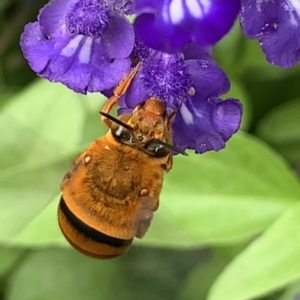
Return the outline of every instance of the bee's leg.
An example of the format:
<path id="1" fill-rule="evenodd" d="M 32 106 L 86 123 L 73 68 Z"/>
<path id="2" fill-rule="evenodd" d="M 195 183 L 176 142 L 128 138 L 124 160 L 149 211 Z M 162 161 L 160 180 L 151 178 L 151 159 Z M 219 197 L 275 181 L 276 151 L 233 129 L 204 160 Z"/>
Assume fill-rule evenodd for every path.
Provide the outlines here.
<path id="1" fill-rule="evenodd" d="M 165 171 L 168 171 L 172 169 L 173 161 L 173 155 L 171 154 L 169 154 L 167 162 L 164 164 L 162 166 Z"/>
<path id="2" fill-rule="evenodd" d="M 107 114 L 109 114 L 112 109 L 116 104 L 119 98 L 126 92 L 130 85 L 140 66 L 139 62 L 131 71 L 130 73 L 123 78 L 121 82 L 117 85 L 115 89 L 114 88 L 113 96 L 108 99 L 105 103 L 101 111 Z M 101 119 L 103 123 L 105 123 L 109 128 L 111 125 L 111 121 L 105 117 L 106 116 L 101 115 Z"/>
<path id="3" fill-rule="evenodd" d="M 171 130 L 171 124 L 174 117 L 176 116 L 177 110 L 174 110 L 168 117 L 167 122 L 167 126 L 168 130 Z"/>

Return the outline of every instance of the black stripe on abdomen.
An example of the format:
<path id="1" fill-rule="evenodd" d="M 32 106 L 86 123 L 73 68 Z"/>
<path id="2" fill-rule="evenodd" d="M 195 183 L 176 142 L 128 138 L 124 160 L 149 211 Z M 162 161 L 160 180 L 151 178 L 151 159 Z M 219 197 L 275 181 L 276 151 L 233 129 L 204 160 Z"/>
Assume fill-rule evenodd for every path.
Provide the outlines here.
<path id="1" fill-rule="evenodd" d="M 69 209 L 64 200 L 61 196 L 59 207 L 65 216 L 68 221 L 76 230 L 87 238 L 91 239 L 96 242 L 108 245 L 114 247 L 118 248 L 123 247 L 130 246 L 132 242 L 132 239 L 128 240 L 121 239 L 113 237 L 110 236 L 100 232 L 89 226 L 83 222 L 73 214 L 71 210 Z"/>

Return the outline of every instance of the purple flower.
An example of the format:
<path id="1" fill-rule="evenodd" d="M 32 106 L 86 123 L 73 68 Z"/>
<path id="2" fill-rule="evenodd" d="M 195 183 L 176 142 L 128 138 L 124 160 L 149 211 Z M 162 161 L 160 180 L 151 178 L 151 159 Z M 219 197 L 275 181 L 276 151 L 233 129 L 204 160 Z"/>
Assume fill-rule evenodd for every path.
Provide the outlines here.
<path id="1" fill-rule="evenodd" d="M 129 57 L 134 45 L 134 32 L 132 26 L 122 14 L 130 11 L 129 1 L 114 0 L 53 0 L 42 9 L 38 17 L 38 21 L 27 25 L 21 37 L 21 45 L 24 55 L 30 66 L 38 75 L 54 82 L 60 82 L 77 92 L 83 93 L 92 92 L 98 92 L 116 85 L 129 70 L 131 63 Z"/>
<path id="2" fill-rule="evenodd" d="M 135 0 L 133 3 L 133 12 L 138 14 L 134 24 L 137 38 L 151 48 L 158 50 L 172 53 L 181 50 L 190 42 L 194 42 L 200 46 L 205 46 L 214 44 L 224 36 L 231 28 L 238 14 L 240 7 L 240 0 Z"/>
<path id="3" fill-rule="evenodd" d="M 241 24 L 244 32 L 247 37 L 253 39 L 258 39 L 265 54 L 267 59 L 270 63 L 278 65 L 282 67 L 290 67 L 296 64 L 300 59 L 300 4 L 299 0 L 271 0 L 267 1 L 255 0 L 242 0 L 241 17 Z"/>
<path id="4" fill-rule="evenodd" d="M 229 81 L 226 75 L 211 57 L 209 49 L 201 49 L 192 44 L 186 48 L 184 52 L 176 54 L 168 54 L 148 49 L 137 43 L 134 52 L 135 55 L 139 55 L 142 65 L 128 90 L 124 96 L 122 96 L 119 102 L 120 107 L 119 114 L 132 111 L 135 106 L 152 96 L 165 102 L 169 112 L 175 110 L 176 114 L 173 125 L 174 135 L 174 145 L 182 149 L 194 149 L 196 153 L 202 153 L 211 150 L 217 151 L 225 147 L 225 143 L 239 128 L 241 120 L 242 110 L 241 104 L 236 99 L 230 99 L 223 101 L 217 98 L 228 91 L 230 86 Z"/>

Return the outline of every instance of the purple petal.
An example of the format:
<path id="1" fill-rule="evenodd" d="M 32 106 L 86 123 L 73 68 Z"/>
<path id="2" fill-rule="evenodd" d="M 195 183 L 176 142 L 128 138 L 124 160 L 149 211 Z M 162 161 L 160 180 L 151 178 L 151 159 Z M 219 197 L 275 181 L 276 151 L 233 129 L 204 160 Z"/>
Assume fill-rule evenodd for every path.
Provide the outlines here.
<path id="1" fill-rule="evenodd" d="M 101 44 L 96 44 L 94 48 L 95 55 L 93 55 L 89 67 L 91 68 L 93 75 L 92 79 L 90 83 L 91 87 L 88 91 L 98 92 L 116 86 L 122 79 L 125 75 L 129 73 L 131 64 L 131 62 L 129 58 L 109 60 L 105 57 L 101 57 L 100 55 L 96 55 L 96 53 L 101 53 L 101 49 L 103 48 Z"/>
<path id="2" fill-rule="evenodd" d="M 195 60 L 194 59 L 185 61 L 185 65 L 187 66 L 189 74 L 191 75 L 192 81 L 192 86 L 195 90 L 197 97 L 201 97 L 201 99 L 204 99 L 213 97 L 217 97 L 228 92 L 230 88 L 230 84 L 229 80 L 227 76 L 221 68 L 211 58 L 210 61 L 205 59 L 199 60 L 201 59 Z"/>
<path id="3" fill-rule="evenodd" d="M 233 99 L 228 99 L 223 101 L 223 99 L 220 103 L 218 99 L 214 101 L 215 107 L 213 114 L 213 120 L 212 118 L 213 125 L 215 129 L 222 137 L 226 141 L 239 129 L 241 121 L 242 115 L 242 107 L 241 103 L 237 100 Z"/>
<path id="4" fill-rule="evenodd" d="M 121 107 L 117 110 L 117 114 L 119 115 L 128 114 L 132 113 L 133 109 L 127 108 L 121 108 Z"/>
<path id="5" fill-rule="evenodd" d="M 291 26 L 287 26 L 286 27 L 284 23 L 280 28 L 278 27 L 277 31 L 272 33 L 264 34 L 259 38 L 260 43 L 263 50 L 266 55 L 266 59 L 272 64 L 275 64 L 285 68 L 294 66 L 300 59 L 300 34 L 299 36 L 300 29 L 300 25 L 296 30 Z"/>
<path id="6" fill-rule="evenodd" d="M 240 21 L 244 32 L 247 37 L 255 39 L 261 33 L 263 28 L 264 28 L 266 23 L 272 24 L 277 18 L 277 12 L 278 6 L 275 2 L 271 1 L 262 2 L 261 0 L 259 4 L 256 0 L 241 0 L 241 6 Z M 281 0 L 277 1 L 280 2 Z"/>
<path id="7" fill-rule="evenodd" d="M 142 14 L 136 18 L 134 24 L 135 32 L 137 39 L 141 41 L 151 48 L 158 50 L 167 52 L 172 53 L 179 51 L 190 41 L 190 36 L 188 32 L 180 28 L 174 27 L 173 24 L 166 23 L 160 18 L 156 17 L 152 14 Z"/>
<path id="8" fill-rule="evenodd" d="M 45 35 L 49 37 L 53 37 L 68 33 L 65 24 L 65 20 L 67 9 L 75 3 L 80 0 L 53 0 L 46 5 L 42 9 L 38 18 L 41 28 Z"/>
<path id="9" fill-rule="evenodd" d="M 119 100 L 119 105 L 122 110 L 126 109 L 130 109 L 130 110 L 134 109 L 137 105 L 146 100 L 150 97 L 149 96 L 144 85 L 140 75 L 141 71 L 139 70 L 135 77 L 132 81 L 126 93 Z"/>
<path id="10" fill-rule="evenodd" d="M 212 48 L 210 47 L 201 47 L 194 43 L 189 43 L 183 51 L 184 57 L 186 60 L 191 59 L 205 59 L 211 61 L 212 59 Z"/>
<path id="11" fill-rule="evenodd" d="M 134 25 L 137 38 L 143 42 L 148 46 L 157 50 L 169 52 L 175 52 L 183 49 L 186 44 L 193 41 L 202 46 L 206 46 L 214 44 L 226 34 L 232 26 L 237 16 L 240 6 L 240 0 L 190 0 L 186 1 L 182 0 L 155 0 L 151 1 L 139 0 L 134 1 L 133 11 L 138 14 Z"/>
<path id="12" fill-rule="evenodd" d="M 296 64 L 300 59 L 300 15 L 299 8 L 292 1 L 282 0 L 263 2 L 256 0 L 242 0 L 241 20 L 241 24 L 244 32 L 247 37 L 259 40 L 267 59 L 270 63 L 278 65 L 282 67 L 290 67 Z"/>
<path id="13" fill-rule="evenodd" d="M 49 61 L 51 54 L 49 51 L 49 45 L 53 41 L 47 40 L 42 32 L 38 22 L 33 22 L 35 23 L 30 23 L 25 26 L 23 34 L 21 35 L 20 44 L 23 51 L 23 55 L 27 60 L 30 66 L 35 72 L 40 73 L 45 69 Z M 54 45 L 51 46 L 54 47 Z"/>
<path id="14" fill-rule="evenodd" d="M 47 40 L 41 31 L 37 22 L 26 26 L 24 32 L 21 37 L 21 45 L 24 55 L 32 69 L 40 76 L 54 82 L 60 82 L 77 92 L 83 93 L 90 92 L 98 92 L 112 87 L 117 84 L 130 69 L 131 63 L 129 59 L 116 59 L 111 61 L 103 51 L 103 46 L 89 37 L 79 36 L 72 36 L 70 35 L 66 38 Z"/>
<path id="15" fill-rule="evenodd" d="M 198 45 L 203 46 L 212 45 L 219 41 L 232 27 L 236 19 L 240 9 L 240 0 L 225 0 L 221 1 L 215 0 L 210 0 L 211 4 L 207 9 L 206 13 L 204 12 L 203 16 L 194 27 L 194 33 L 193 31 L 192 41 L 195 41 Z M 204 3 L 208 2 L 203 0 L 202 2 Z M 203 5 L 206 6 L 206 4 Z"/>
<path id="16" fill-rule="evenodd" d="M 101 91 L 102 94 L 107 98 L 109 98 L 113 96 L 114 92 L 114 88 L 109 88 L 111 89 L 106 89 Z"/>
<path id="17" fill-rule="evenodd" d="M 163 1 L 143 0 L 135 0 L 133 4 L 133 10 L 142 13 L 153 13 L 158 9 L 162 9 Z"/>
<path id="18" fill-rule="evenodd" d="M 61 82 L 70 88 L 77 92 L 83 93 L 90 92 L 99 92 L 117 85 L 124 76 L 129 72 L 131 63 L 129 59 L 117 59 L 110 61 L 104 54 L 102 45 L 94 41 L 90 38 L 84 38 L 85 40 L 83 45 L 74 56 L 67 57 L 62 55 L 59 55 L 56 60 L 51 61 L 49 68 L 51 72 L 50 76 L 45 78 Z M 52 74 L 56 74 L 54 78 L 52 78 Z M 86 55 L 82 54 L 86 51 Z"/>
<path id="19" fill-rule="evenodd" d="M 181 149 L 194 149 L 196 153 L 203 153 L 212 150 L 218 151 L 224 148 L 225 144 L 234 133 L 239 129 L 241 120 L 242 110 L 241 104 L 236 100 L 233 99 L 222 101 L 218 99 L 211 99 L 203 101 L 198 101 L 201 99 L 193 99 L 182 106 L 179 112 L 176 116 L 173 127 L 174 131 L 174 144 Z"/>
<path id="20" fill-rule="evenodd" d="M 102 39 L 102 44 L 105 48 L 106 52 L 110 58 L 124 58 L 129 56 L 133 49 L 134 43 L 134 32 L 133 27 L 128 21 L 128 20 L 123 17 L 119 16 L 112 16 L 108 28 L 104 31 Z"/>

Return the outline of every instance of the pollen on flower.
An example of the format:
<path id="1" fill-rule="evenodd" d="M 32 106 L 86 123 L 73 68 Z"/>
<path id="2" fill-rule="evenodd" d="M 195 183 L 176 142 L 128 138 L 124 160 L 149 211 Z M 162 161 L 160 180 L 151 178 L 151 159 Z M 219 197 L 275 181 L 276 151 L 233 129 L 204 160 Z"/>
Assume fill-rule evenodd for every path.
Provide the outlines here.
<path id="1" fill-rule="evenodd" d="M 150 53 L 150 49 L 143 44 L 143 43 L 136 41 L 134 48 L 131 55 L 132 57 L 133 58 L 137 58 L 142 61 L 143 61 L 148 58 L 148 57 Z"/>
<path id="2" fill-rule="evenodd" d="M 104 6 L 123 14 L 128 15 L 132 13 L 132 0 L 102 0 Z"/>
<path id="3" fill-rule="evenodd" d="M 194 96 L 196 92 L 194 87 L 190 87 L 190 90 L 189 88 L 188 93 L 190 96 Z"/>
<path id="4" fill-rule="evenodd" d="M 94 38 L 98 38 L 102 36 L 103 32 L 107 27 L 110 21 L 109 10 L 101 5 L 100 1 L 96 0 L 81 0 L 71 7 L 69 11 L 66 16 L 66 24 L 68 29 L 70 33 L 80 34 Z"/>
<path id="5" fill-rule="evenodd" d="M 150 96 L 153 96 L 159 99 L 163 99 L 172 109 L 177 109 L 181 104 L 185 102 L 189 94 L 189 91 L 191 87 L 191 81 L 190 74 L 188 73 L 184 64 L 184 60 L 182 55 L 163 54 L 162 52 L 153 51 L 144 62 L 141 74 L 142 79 L 147 90 Z"/>

